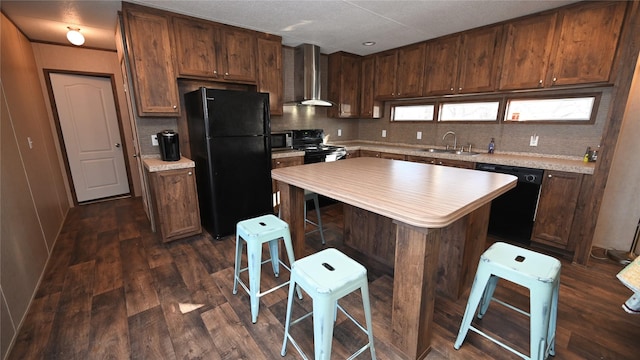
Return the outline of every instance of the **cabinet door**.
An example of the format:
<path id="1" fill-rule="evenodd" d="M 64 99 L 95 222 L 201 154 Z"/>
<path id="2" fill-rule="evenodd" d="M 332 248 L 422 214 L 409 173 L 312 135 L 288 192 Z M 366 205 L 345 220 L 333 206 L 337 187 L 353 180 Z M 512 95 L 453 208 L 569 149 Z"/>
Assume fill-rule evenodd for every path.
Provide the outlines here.
<path id="1" fill-rule="evenodd" d="M 174 117 L 180 114 L 177 81 L 172 54 L 172 44 L 169 25 L 169 18 L 163 15 L 131 9 L 125 9 L 125 27 L 128 37 L 129 54 L 132 67 L 136 103 L 139 116 L 167 116 Z"/>
<path id="2" fill-rule="evenodd" d="M 609 81 L 627 2 L 623 1 L 612 1 L 592 3 L 586 2 L 584 6 L 576 8 L 569 8 L 561 12 L 561 27 L 556 50 L 553 56 L 552 66 L 553 70 L 547 81 L 553 85 L 560 85 L 577 84 Z"/>
<path id="3" fill-rule="evenodd" d="M 282 54 L 281 37 L 271 39 L 257 38 L 258 60 L 258 91 L 269 93 L 270 105 L 270 111 L 272 115 L 283 115 L 283 83 Z"/>
<path id="4" fill-rule="evenodd" d="M 397 50 L 380 53 L 375 56 L 375 64 L 376 68 L 375 77 L 375 98 L 380 99 L 390 99 L 395 97 L 396 81 L 397 57 Z"/>
<path id="5" fill-rule="evenodd" d="M 503 90 L 518 89 L 531 89 L 545 86 L 544 82 L 549 66 L 550 55 L 554 37 L 557 14 L 556 12 L 507 23 L 505 27 L 506 36 L 499 88 Z"/>
<path id="6" fill-rule="evenodd" d="M 194 235 L 201 232 L 201 228 L 194 169 L 189 169 L 171 170 L 155 172 L 150 176 L 155 205 L 155 212 L 158 216 L 156 218 L 159 223 L 162 236 L 164 241 L 169 241 L 188 236 Z"/>
<path id="7" fill-rule="evenodd" d="M 360 157 L 374 157 L 379 158 L 381 153 L 376 151 L 364 150 L 360 150 Z"/>
<path id="8" fill-rule="evenodd" d="M 222 60 L 224 72 L 223 76 L 225 80 L 229 80 L 255 83 L 256 79 L 256 39 L 254 35 L 248 32 L 229 29 L 222 29 L 221 34 Z"/>
<path id="9" fill-rule="evenodd" d="M 379 155 L 379 157 L 385 159 L 400 160 L 404 160 L 406 159 L 405 155 L 401 154 L 392 153 L 380 152 Z"/>
<path id="10" fill-rule="evenodd" d="M 460 57 L 458 84 L 457 93 L 470 93 L 495 91 L 499 66 L 500 44 L 502 32 L 502 26 L 495 26 L 467 32 L 462 35 Z"/>
<path id="11" fill-rule="evenodd" d="M 178 74 L 184 76 L 196 76 L 212 78 L 217 78 L 219 66 L 216 50 L 216 45 L 219 36 L 217 27 L 213 26 L 209 23 L 199 22 L 192 19 L 187 19 L 175 17 L 173 21 L 174 34 L 176 42 L 176 51 Z"/>
<path id="12" fill-rule="evenodd" d="M 396 75 L 396 97 L 400 98 L 413 97 L 417 97 L 422 95 L 423 82 L 424 78 L 425 58 L 425 43 L 418 44 L 405 47 L 398 49 L 398 63 Z"/>
<path id="13" fill-rule="evenodd" d="M 329 108 L 328 113 L 329 117 L 346 118 L 358 118 L 360 114 L 360 94 L 359 90 L 360 82 L 360 56 L 339 52 L 329 55 L 329 89 L 328 93 L 330 101 L 334 102 L 336 106 Z"/>
<path id="14" fill-rule="evenodd" d="M 562 249 L 566 249 L 573 220 L 582 179 L 581 174 L 552 171 L 545 171 L 545 175 L 542 184 L 531 241 L 553 246 Z"/>
<path id="15" fill-rule="evenodd" d="M 439 95 L 454 94 L 456 90 L 455 87 L 457 82 L 458 62 L 458 53 L 460 45 L 460 37 L 456 36 L 443 38 L 426 43 L 426 51 L 424 87 L 424 96 Z"/>
<path id="16" fill-rule="evenodd" d="M 361 60 L 361 84 L 360 88 L 361 100 L 360 118 L 380 118 L 382 115 L 383 106 L 382 102 L 375 100 L 374 84 L 375 72 L 375 57 L 371 56 L 367 56 Z"/>

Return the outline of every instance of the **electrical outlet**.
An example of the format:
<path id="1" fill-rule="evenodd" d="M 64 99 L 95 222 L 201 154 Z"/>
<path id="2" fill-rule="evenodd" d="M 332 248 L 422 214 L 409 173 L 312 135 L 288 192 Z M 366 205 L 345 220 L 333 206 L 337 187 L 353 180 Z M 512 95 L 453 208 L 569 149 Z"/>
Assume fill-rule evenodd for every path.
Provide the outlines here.
<path id="1" fill-rule="evenodd" d="M 343 130 L 339 129 L 337 131 L 337 136 L 340 137 L 342 136 L 342 131 Z"/>
<path id="2" fill-rule="evenodd" d="M 421 131 L 417 131 L 417 138 L 418 140 L 422 139 L 422 133 Z"/>
<path id="3" fill-rule="evenodd" d="M 386 130 L 382 130 L 381 136 L 384 138 L 387 136 L 387 132 Z"/>
<path id="4" fill-rule="evenodd" d="M 534 135 L 530 137 L 530 146 L 534 147 L 538 145 L 538 141 L 539 137 L 538 135 Z"/>
<path id="5" fill-rule="evenodd" d="M 157 135 L 153 134 L 155 135 L 151 135 L 152 146 L 159 146 L 158 141 Z"/>

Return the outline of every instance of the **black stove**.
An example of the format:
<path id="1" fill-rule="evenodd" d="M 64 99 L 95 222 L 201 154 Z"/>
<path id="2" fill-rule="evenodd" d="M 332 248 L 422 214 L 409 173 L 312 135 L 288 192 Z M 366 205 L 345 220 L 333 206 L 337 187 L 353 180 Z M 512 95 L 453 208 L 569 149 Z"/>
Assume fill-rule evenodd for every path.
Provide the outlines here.
<path id="1" fill-rule="evenodd" d="M 346 149 L 343 147 L 323 144 L 324 138 L 324 131 L 321 129 L 307 129 L 303 130 L 292 130 L 293 136 L 293 148 L 305 152 L 304 163 L 326 162 L 344 159 L 346 156 Z"/>

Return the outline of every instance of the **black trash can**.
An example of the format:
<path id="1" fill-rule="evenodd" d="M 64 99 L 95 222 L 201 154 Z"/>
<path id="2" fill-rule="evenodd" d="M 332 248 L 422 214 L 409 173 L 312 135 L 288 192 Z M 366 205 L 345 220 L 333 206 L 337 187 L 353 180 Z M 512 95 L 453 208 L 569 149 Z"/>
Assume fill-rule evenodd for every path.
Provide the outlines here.
<path id="1" fill-rule="evenodd" d="M 176 161 L 180 160 L 179 138 L 178 134 L 172 130 L 165 130 L 157 134 L 158 142 L 159 144 L 161 157 L 163 161 Z"/>

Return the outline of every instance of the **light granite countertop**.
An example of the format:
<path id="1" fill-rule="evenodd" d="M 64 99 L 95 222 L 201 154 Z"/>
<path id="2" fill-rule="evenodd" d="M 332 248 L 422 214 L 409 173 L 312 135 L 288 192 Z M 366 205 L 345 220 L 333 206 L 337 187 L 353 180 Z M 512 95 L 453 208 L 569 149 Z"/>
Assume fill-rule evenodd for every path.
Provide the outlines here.
<path id="1" fill-rule="evenodd" d="M 481 153 L 474 155 L 459 155 L 448 153 L 432 153 L 425 150 L 432 146 L 424 145 L 415 145 L 383 143 L 364 141 L 349 141 L 345 142 L 332 142 L 333 145 L 345 146 L 350 151 L 362 150 L 386 152 L 414 156 L 459 160 L 480 163 L 486 163 L 543 169 L 585 174 L 593 174 L 596 163 L 584 163 L 581 157 L 559 156 L 529 153 L 503 152 L 497 152 L 493 154 Z M 441 148 L 434 145 L 433 148 Z"/>
<path id="2" fill-rule="evenodd" d="M 143 156 L 143 162 L 145 169 L 150 172 L 155 172 L 159 171 L 172 170 L 192 168 L 196 167 L 194 161 L 184 157 L 182 157 L 177 161 L 163 161 L 159 156 L 152 155 L 148 156 Z"/>
<path id="3" fill-rule="evenodd" d="M 290 149 L 292 150 L 276 150 L 271 152 L 272 159 L 283 158 L 291 157 L 304 156 L 305 152 L 304 151 L 296 150 Z"/>

